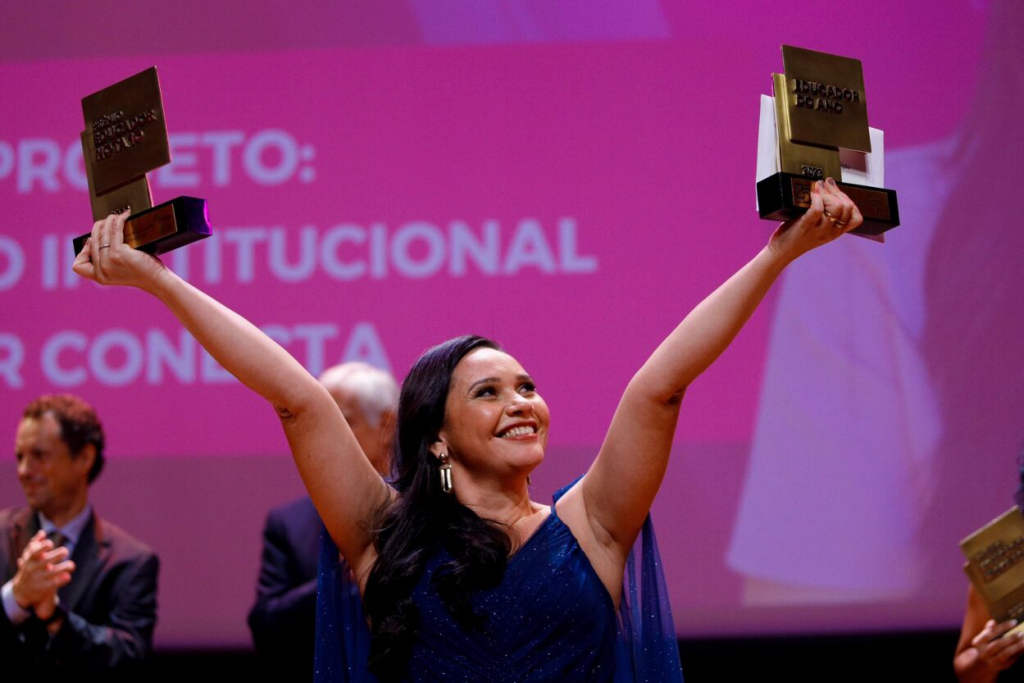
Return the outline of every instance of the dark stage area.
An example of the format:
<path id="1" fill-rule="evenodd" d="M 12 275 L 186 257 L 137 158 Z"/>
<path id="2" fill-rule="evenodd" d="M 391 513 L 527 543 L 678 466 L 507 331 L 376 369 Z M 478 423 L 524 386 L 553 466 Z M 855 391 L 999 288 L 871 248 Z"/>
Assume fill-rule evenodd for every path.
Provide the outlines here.
<path id="1" fill-rule="evenodd" d="M 953 629 L 920 632 L 860 633 L 839 635 L 690 639 L 679 641 L 685 683 L 708 683 L 736 681 L 777 680 L 792 682 L 816 682 L 850 680 L 881 682 L 892 681 L 927 681 L 937 683 L 955 682 L 951 661 L 958 635 Z M 261 663 L 254 651 L 247 649 L 219 650 L 165 650 L 156 653 L 153 659 L 152 680 L 169 681 L 259 680 L 262 672 Z"/>

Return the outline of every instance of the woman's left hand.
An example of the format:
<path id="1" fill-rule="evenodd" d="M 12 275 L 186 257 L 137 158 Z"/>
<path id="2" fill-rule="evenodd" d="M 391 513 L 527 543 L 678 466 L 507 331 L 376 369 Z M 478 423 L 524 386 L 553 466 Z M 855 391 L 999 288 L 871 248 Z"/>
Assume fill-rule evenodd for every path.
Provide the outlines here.
<path id="1" fill-rule="evenodd" d="M 782 224 L 773 235 L 769 243 L 769 249 L 788 262 L 817 247 L 832 241 L 861 225 L 863 218 L 858 208 L 830 177 L 825 182 L 817 181 L 812 185 L 811 206 L 803 215 L 796 219 Z"/>
<path id="2" fill-rule="evenodd" d="M 164 267 L 160 260 L 131 247 L 124 243 L 124 227 L 128 212 L 118 215 L 111 215 L 95 223 L 90 237 L 82 250 L 77 256 L 72 269 L 79 275 L 103 285 L 133 286 L 148 291 L 154 291 L 156 281 L 164 271 Z"/>

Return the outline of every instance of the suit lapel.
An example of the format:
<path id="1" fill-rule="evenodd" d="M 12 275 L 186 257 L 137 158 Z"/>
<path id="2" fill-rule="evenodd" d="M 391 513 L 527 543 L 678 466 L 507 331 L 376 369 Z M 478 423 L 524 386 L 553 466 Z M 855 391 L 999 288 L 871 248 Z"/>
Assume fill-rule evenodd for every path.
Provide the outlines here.
<path id="1" fill-rule="evenodd" d="M 8 546 L 9 552 L 7 571 L 7 578 L 13 577 L 17 570 L 17 561 L 32 537 L 39 529 L 39 523 L 37 515 L 29 508 L 25 508 L 15 515 L 9 528 Z"/>
<path id="2" fill-rule="evenodd" d="M 57 591 L 61 601 L 69 611 L 75 611 L 87 591 L 93 584 L 93 579 L 103 566 L 109 551 L 109 543 L 104 536 L 102 523 L 93 512 L 76 545 L 71 559 L 76 563 L 70 584 Z"/>

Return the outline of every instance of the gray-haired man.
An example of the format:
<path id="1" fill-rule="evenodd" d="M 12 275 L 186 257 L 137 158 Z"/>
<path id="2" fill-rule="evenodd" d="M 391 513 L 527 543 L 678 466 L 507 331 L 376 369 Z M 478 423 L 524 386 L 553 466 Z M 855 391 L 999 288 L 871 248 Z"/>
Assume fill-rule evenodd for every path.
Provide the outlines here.
<path id="1" fill-rule="evenodd" d="M 312 676 L 315 618 L 318 543 L 322 524 L 310 499 L 306 496 L 270 511 L 265 525 L 263 549 L 256 602 L 250 612 L 248 621 L 257 650 L 274 673 L 286 674 L 288 680 L 310 680 Z M 388 471 L 394 412 L 398 398 L 398 385 L 388 372 L 363 363 L 347 363 L 327 369 L 319 379 L 335 400 L 364 452 L 375 468 L 383 474 Z"/>

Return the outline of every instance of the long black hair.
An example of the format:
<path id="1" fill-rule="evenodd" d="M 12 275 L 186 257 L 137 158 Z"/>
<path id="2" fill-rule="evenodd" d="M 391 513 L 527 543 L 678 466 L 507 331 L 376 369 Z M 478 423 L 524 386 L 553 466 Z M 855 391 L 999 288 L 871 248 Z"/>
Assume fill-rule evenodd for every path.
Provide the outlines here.
<path id="1" fill-rule="evenodd" d="M 503 527 L 485 520 L 442 491 L 438 459 L 430 451 L 445 421 L 445 407 L 454 369 L 462 358 L 478 348 L 500 349 L 495 341 L 470 334 L 447 341 L 426 351 L 413 366 L 402 385 L 397 416 L 397 434 L 392 447 L 393 484 L 399 495 L 379 511 L 371 532 L 378 557 L 367 578 L 363 600 L 371 631 L 369 669 L 383 682 L 403 679 L 420 624 L 420 614 L 410 595 L 424 573 L 426 561 L 441 547 L 453 558 L 434 573 L 432 586 L 456 621 L 466 628 L 480 628 L 484 617 L 475 613 L 469 601 L 472 591 L 495 587 L 503 576 L 512 547 Z"/>

